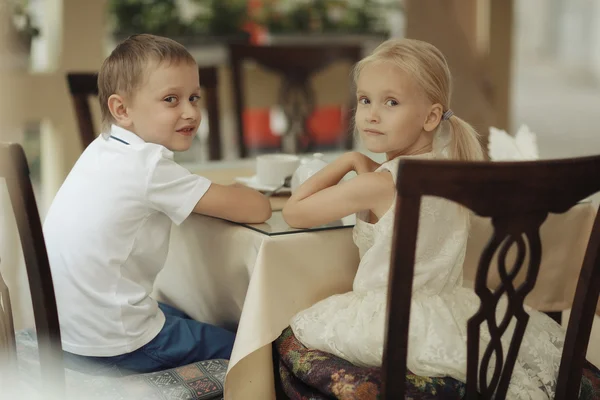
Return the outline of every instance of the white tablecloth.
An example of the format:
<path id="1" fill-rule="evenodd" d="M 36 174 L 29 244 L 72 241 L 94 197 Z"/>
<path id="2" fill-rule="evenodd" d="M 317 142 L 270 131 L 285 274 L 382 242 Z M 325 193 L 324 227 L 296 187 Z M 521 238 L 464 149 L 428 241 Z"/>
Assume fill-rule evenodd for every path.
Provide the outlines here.
<path id="1" fill-rule="evenodd" d="M 343 293 L 350 288 L 358 263 L 358 251 L 353 247 L 350 228 L 270 236 L 236 224 L 208 217 L 193 215 L 179 227 L 173 229 L 170 254 L 165 268 L 157 277 L 155 296 L 159 299 L 178 307 L 195 319 L 233 328 L 239 320 L 237 333 L 226 384 L 226 399 L 274 399 L 270 343 L 276 339 L 289 322 L 290 317 L 297 312 L 334 293 Z"/>

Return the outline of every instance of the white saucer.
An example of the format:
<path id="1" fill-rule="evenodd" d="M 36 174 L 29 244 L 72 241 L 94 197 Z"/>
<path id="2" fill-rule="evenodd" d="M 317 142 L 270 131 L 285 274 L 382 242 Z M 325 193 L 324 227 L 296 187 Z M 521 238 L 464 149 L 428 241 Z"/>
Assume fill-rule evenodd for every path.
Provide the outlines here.
<path id="1" fill-rule="evenodd" d="M 279 187 L 276 185 L 267 185 L 260 183 L 257 179 L 256 175 L 251 177 L 235 177 L 235 181 L 243 184 L 249 187 L 262 192 L 269 192 L 274 190 Z M 278 194 L 291 194 L 291 188 L 287 187 L 283 187 L 277 191 Z"/>

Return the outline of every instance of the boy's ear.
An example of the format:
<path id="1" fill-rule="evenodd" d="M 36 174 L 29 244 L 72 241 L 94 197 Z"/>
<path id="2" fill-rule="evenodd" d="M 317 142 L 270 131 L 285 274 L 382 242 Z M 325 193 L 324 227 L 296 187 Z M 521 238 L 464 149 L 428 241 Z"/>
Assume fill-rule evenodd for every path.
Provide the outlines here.
<path id="1" fill-rule="evenodd" d="M 432 105 L 426 118 L 424 123 L 423 128 L 426 132 L 431 132 L 435 130 L 438 126 L 441 120 L 443 113 L 443 108 L 441 104 L 437 103 Z"/>
<path id="2" fill-rule="evenodd" d="M 108 99 L 108 107 L 112 116 L 117 124 L 123 127 L 129 127 L 132 123 L 131 119 L 129 115 L 127 106 L 123 97 L 117 94 L 112 94 Z"/>

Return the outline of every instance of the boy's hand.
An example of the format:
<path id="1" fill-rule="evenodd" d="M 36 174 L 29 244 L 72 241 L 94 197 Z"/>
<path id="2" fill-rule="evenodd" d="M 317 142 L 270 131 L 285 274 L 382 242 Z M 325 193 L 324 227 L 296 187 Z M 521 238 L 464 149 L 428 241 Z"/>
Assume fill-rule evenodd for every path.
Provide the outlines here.
<path id="1" fill-rule="evenodd" d="M 358 175 L 366 173 L 373 172 L 380 167 L 380 164 L 374 161 L 367 156 L 359 152 L 350 152 L 349 155 L 352 168 Z"/>

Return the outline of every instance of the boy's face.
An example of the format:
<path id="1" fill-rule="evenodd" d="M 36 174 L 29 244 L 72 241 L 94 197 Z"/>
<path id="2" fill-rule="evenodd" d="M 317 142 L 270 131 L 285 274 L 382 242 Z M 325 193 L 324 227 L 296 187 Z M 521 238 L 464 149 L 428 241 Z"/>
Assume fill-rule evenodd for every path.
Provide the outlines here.
<path id="1" fill-rule="evenodd" d="M 132 95 L 127 102 L 127 112 L 130 122 L 130 126 L 124 126 L 147 142 L 162 145 L 172 151 L 184 151 L 189 149 L 201 121 L 200 104 L 200 93 L 198 69 L 197 64 L 181 63 L 154 63 L 146 69 L 143 83 Z"/>

